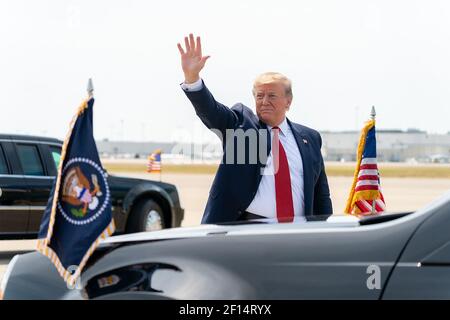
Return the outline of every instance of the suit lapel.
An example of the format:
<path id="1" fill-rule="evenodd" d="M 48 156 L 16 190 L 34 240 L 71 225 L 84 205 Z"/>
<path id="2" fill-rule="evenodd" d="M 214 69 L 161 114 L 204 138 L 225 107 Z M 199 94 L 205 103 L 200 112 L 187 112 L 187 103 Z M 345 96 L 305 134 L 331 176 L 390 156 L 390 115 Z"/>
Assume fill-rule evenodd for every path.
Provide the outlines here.
<path id="1" fill-rule="evenodd" d="M 287 120 L 289 125 L 292 131 L 301 155 L 303 166 L 304 192 L 305 211 L 305 215 L 309 215 L 312 214 L 312 206 L 313 184 L 313 171 L 311 158 L 310 145 L 306 136 L 302 132 L 298 126 L 294 126 L 288 118 Z"/>
<path id="2" fill-rule="evenodd" d="M 258 187 L 262 177 L 262 173 L 264 170 L 267 164 L 267 160 L 270 154 L 271 150 L 271 139 L 270 132 L 268 129 L 267 125 L 263 122 L 259 120 L 259 127 L 258 129 L 260 130 L 258 134 L 258 161 L 259 169 L 257 177 L 258 181 L 257 186 L 258 184 Z M 265 139 L 266 141 L 266 145 L 264 146 L 262 142 L 260 143 L 261 139 Z M 265 159 L 263 154 L 260 154 L 266 150 Z"/>
<path id="3" fill-rule="evenodd" d="M 268 156 L 269 157 L 271 150 L 271 138 L 270 131 L 265 123 L 261 121 L 259 121 L 260 126 L 260 130 L 263 130 L 264 133 L 259 135 L 259 138 L 262 139 L 266 138 L 266 161 L 262 162 L 263 168 L 266 164 Z M 261 146 L 261 144 L 258 145 Z"/>

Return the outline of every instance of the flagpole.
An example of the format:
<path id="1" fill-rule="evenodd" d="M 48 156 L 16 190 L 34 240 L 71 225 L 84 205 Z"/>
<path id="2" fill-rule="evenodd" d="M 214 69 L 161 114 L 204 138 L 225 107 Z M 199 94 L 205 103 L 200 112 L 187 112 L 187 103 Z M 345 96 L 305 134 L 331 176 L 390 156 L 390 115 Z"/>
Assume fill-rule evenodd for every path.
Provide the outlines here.
<path id="1" fill-rule="evenodd" d="M 93 85 L 92 78 L 89 78 L 87 86 L 88 100 L 92 99 L 93 97 L 93 93 L 94 89 Z"/>
<path id="2" fill-rule="evenodd" d="M 375 107 L 373 105 L 371 111 L 370 116 L 372 121 L 375 121 L 376 115 Z M 375 198 L 372 202 L 371 213 L 374 214 L 376 213 L 376 202 Z"/>

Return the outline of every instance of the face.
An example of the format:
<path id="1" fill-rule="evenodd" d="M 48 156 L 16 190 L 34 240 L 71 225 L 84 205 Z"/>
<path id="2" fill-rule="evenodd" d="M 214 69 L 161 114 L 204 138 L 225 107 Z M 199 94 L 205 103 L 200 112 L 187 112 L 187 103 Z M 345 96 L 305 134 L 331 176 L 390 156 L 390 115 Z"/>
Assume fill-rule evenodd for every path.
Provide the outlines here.
<path id="1" fill-rule="evenodd" d="M 279 124 L 284 120 L 286 112 L 288 111 L 292 100 L 292 98 L 286 96 L 285 92 L 285 88 L 282 83 L 274 82 L 275 83 L 259 84 L 255 86 L 254 96 L 256 105 L 256 111 L 259 119 L 271 127 L 280 125 Z"/>

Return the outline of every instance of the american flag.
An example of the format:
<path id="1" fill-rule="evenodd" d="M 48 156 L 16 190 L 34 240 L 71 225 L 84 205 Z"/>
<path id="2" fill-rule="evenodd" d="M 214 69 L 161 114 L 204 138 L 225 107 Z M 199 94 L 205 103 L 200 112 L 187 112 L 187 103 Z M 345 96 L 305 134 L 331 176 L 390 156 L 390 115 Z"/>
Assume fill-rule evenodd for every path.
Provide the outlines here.
<path id="1" fill-rule="evenodd" d="M 161 153 L 162 153 L 160 149 L 159 149 L 157 150 L 156 150 L 149 156 L 148 157 L 147 172 L 161 172 Z"/>
<path id="2" fill-rule="evenodd" d="M 345 211 L 345 213 L 361 216 L 379 214 L 386 211 L 386 207 L 383 195 L 381 191 L 380 182 L 380 176 L 377 164 L 376 143 L 376 137 L 375 120 L 371 120 L 367 122 L 362 130 L 358 147 L 357 162 L 352 186 Z"/>

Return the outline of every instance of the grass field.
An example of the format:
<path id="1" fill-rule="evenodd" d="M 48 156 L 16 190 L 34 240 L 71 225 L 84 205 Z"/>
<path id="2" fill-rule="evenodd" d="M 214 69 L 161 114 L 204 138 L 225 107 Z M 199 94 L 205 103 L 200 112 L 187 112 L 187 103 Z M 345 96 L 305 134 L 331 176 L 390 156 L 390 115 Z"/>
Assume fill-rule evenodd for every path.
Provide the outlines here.
<path id="1" fill-rule="evenodd" d="M 380 164 L 379 167 L 380 174 L 382 177 L 417 178 L 450 178 L 450 166 L 432 165 L 415 165 L 417 166 L 409 165 L 385 164 Z M 354 176 L 355 164 L 353 166 L 347 165 L 336 165 L 332 164 L 330 165 L 326 165 L 326 169 L 327 175 L 332 176 Z"/>
<path id="2" fill-rule="evenodd" d="M 450 178 L 450 165 L 430 164 L 420 164 L 416 165 L 399 163 L 382 163 L 378 165 L 382 177 L 400 177 L 423 178 Z M 214 174 L 218 168 L 217 164 L 164 164 L 162 166 L 164 173 L 177 174 L 183 173 L 188 174 Z M 138 161 L 116 160 L 112 161 L 106 160 L 102 160 L 104 167 L 111 173 L 131 172 L 140 173 L 144 173 L 146 169 L 146 162 L 142 160 Z M 355 167 L 355 163 L 339 163 L 331 162 L 325 163 L 326 171 L 328 176 L 353 176 Z"/>

